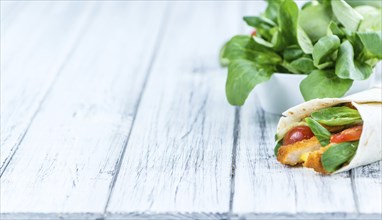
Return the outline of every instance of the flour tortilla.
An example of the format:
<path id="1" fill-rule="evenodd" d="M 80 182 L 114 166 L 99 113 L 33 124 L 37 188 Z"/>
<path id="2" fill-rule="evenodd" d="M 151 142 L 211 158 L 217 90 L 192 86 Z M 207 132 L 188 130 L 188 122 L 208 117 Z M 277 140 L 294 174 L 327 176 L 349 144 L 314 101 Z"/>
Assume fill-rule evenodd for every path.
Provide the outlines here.
<path id="1" fill-rule="evenodd" d="M 336 171 L 335 173 L 346 171 L 356 167 L 382 160 L 382 149 L 381 142 L 382 131 L 381 127 L 382 117 L 382 92 L 381 88 L 374 88 L 369 90 L 346 97 L 342 98 L 334 98 L 314 99 L 291 108 L 283 113 L 277 127 L 277 136 L 279 140 L 293 127 L 300 122 L 306 117 L 310 116 L 314 112 L 320 109 L 333 106 L 338 104 L 351 102 L 358 110 L 362 118 L 364 124 L 362 133 L 356 153 L 349 164 Z"/>

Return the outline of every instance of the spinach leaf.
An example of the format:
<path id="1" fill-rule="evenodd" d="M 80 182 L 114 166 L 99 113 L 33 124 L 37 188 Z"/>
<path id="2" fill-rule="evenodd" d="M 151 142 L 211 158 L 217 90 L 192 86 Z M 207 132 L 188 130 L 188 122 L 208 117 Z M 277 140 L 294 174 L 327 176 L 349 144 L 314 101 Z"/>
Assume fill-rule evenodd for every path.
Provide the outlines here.
<path id="1" fill-rule="evenodd" d="M 274 52 L 262 45 L 255 42 L 251 36 L 240 36 L 240 35 L 232 38 L 226 45 L 224 52 L 223 57 L 231 61 L 237 59 L 244 59 L 251 60 L 259 64 L 276 64 L 281 62 L 281 57 Z"/>
<path id="2" fill-rule="evenodd" d="M 368 59 L 376 58 L 381 59 L 382 59 L 382 36 L 381 32 L 375 32 L 359 33 L 360 32 L 356 33 L 356 35 L 359 40 L 362 44 L 363 51 L 362 51 L 364 56 Z"/>
<path id="3" fill-rule="evenodd" d="M 362 63 L 358 61 L 354 61 L 354 52 L 353 47 L 349 41 L 345 40 L 341 45 L 339 49 L 338 57 L 335 68 L 335 72 L 337 76 L 343 79 L 363 80 L 368 78 L 371 74 L 372 72 L 372 68 L 366 63 Z"/>
<path id="4" fill-rule="evenodd" d="M 315 4 L 317 5 L 312 5 L 303 9 L 300 13 L 299 24 L 309 37 L 313 43 L 320 39 L 321 37 L 326 36 L 327 32 L 327 28 L 329 24 L 332 19 L 332 12 L 329 6 L 327 6 L 323 4 Z"/>
<path id="5" fill-rule="evenodd" d="M 324 169 L 328 172 L 333 172 L 337 170 L 342 167 L 343 164 L 348 162 L 352 159 L 356 152 L 358 145 L 358 141 L 356 142 L 345 142 L 337 144 L 333 144 L 329 149 L 324 152 L 321 158 L 321 161 Z"/>
<path id="6" fill-rule="evenodd" d="M 356 124 L 362 122 L 362 119 L 358 111 L 354 109 L 347 107 L 344 106 L 340 107 L 335 107 L 325 108 L 312 113 L 311 116 L 312 118 L 322 124 L 330 126 L 334 126 L 347 125 Z"/>
<path id="7" fill-rule="evenodd" d="M 351 86 L 353 81 L 348 79 L 341 79 L 331 72 L 327 71 L 319 70 L 313 70 L 300 84 L 300 90 L 305 100 L 306 101 L 317 98 L 334 97 L 341 97 L 348 91 Z"/>
<path id="8" fill-rule="evenodd" d="M 275 69 L 271 66 L 260 65 L 254 62 L 247 60 L 241 59 L 237 59 L 230 62 L 228 68 L 228 76 L 226 84 L 226 95 L 228 100 L 230 104 L 235 105 L 243 105 L 249 94 L 257 84 L 261 83 L 265 81 L 269 80 Z"/>
<path id="9" fill-rule="evenodd" d="M 279 148 L 282 146 L 282 142 L 284 141 L 281 140 L 279 141 L 278 141 L 274 149 L 274 154 L 277 158 Z"/>
<path id="10" fill-rule="evenodd" d="M 287 45 L 292 45 L 297 43 L 297 32 L 298 24 L 299 10 L 297 4 L 292 0 L 285 0 L 281 3 L 278 18 L 278 22 L 280 30 L 281 35 L 283 36 Z"/>
<path id="11" fill-rule="evenodd" d="M 331 4 L 333 12 L 335 16 L 342 25 L 351 31 L 357 31 L 358 28 L 363 18 L 361 15 L 348 4 L 343 0 L 334 0 L 336 1 L 331 1 Z"/>
<path id="12" fill-rule="evenodd" d="M 329 56 L 334 52 L 340 47 L 340 39 L 335 35 L 330 35 L 332 36 L 327 36 L 322 38 L 314 45 L 313 54 L 314 65 L 317 66 L 323 63 L 327 58 Z"/>
<path id="13" fill-rule="evenodd" d="M 307 118 L 305 118 L 305 120 L 315 136 L 319 141 L 321 145 L 321 146 L 325 147 L 326 146 L 330 143 L 331 133 L 324 127 L 319 123 L 313 119 L 309 117 Z"/>

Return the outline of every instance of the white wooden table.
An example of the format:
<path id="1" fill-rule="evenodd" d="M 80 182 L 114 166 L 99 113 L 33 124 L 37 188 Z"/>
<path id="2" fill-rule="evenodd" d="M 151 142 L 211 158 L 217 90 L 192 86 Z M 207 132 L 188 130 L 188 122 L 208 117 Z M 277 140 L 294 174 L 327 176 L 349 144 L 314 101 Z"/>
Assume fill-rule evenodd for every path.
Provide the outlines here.
<path id="1" fill-rule="evenodd" d="M 322 176 L 300 168 L 287 168 L 277 163 L 273 154 L 273 138 L 278 117 L 264 113 L 256 103 L 256 98 L 252 96 L 243 108 L 237 109 L 227 104 L 224 91 L 226 71 L 218 65 L 218 52 L 223 42 L 235 34 L 249 32 L 240 17 L 257 14 L 265 8 L 264 2 L 212 1 L 198 2 L 184 1 L 172 2 L 82 1 L 43 1 L 13 2 L 1 1 L 1 219 L 49 219 L 53 218 L 82 219 L 191 218 L 195 219 L 312 218 L 381 218 L 382 200 L 381 162 L 333 176 Z"/>

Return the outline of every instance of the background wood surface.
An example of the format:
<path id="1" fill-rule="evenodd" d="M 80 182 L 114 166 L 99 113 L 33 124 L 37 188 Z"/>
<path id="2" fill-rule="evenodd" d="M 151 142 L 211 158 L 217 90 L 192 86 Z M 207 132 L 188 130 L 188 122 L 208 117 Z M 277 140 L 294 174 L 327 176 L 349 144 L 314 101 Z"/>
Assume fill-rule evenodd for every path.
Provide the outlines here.
<path id="1" fill-rule="evenodd" d="M 214 218 L 218 219 L 343 218 L 382 219 L 382 163 L 376 163 L 334 176 L 322 176 L 301 168 L 288 168 L 279 164 L 273 155 L 273 138 L 279 116 L 265 113 L 258 105 L 254 93 L 240 110 L 228 105 L 224 93 L 226 71 L 217 63 L 220 46 L 234 34 L 251 32 L 241 19 L 243 15 L 256 15 L 266 7 L 264 1 L 179 1 L 175 2 L 155 1 L 140 2 L 136 1 L 35 1 L 25 2 L 1 1 L 1 202 L 1 219 L 147 219 L 199 219 Z"/>

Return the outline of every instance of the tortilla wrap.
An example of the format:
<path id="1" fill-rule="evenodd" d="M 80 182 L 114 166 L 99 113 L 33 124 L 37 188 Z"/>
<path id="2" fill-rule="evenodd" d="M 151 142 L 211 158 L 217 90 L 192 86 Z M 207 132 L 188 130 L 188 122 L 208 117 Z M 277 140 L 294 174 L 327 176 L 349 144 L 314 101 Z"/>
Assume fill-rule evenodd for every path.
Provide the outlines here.
<path id="1" fill-rule="evenodd" d="M 381 88 L 374 88 L 372 89 L 342 98 L 334 98 L 314 99 L 291 108 L 283 113 L 277 127 L 277 139 L 279 140 L 294 126 L 303 119 L 309 116 L 314 112 L 320 109 L 333 106 L 338 104 L 351 102 L 358 110 L 363 120 L 363 130 L 355 156 L 352 159 L 349 164 L 334 172 L 335 173 L 346 171 L 356 167 L 372 163 L 377 161 L 382 160 L 382 146 L 381 142 L 382 131 L 381 127 L 382 117 L 382 92 Z"/>

